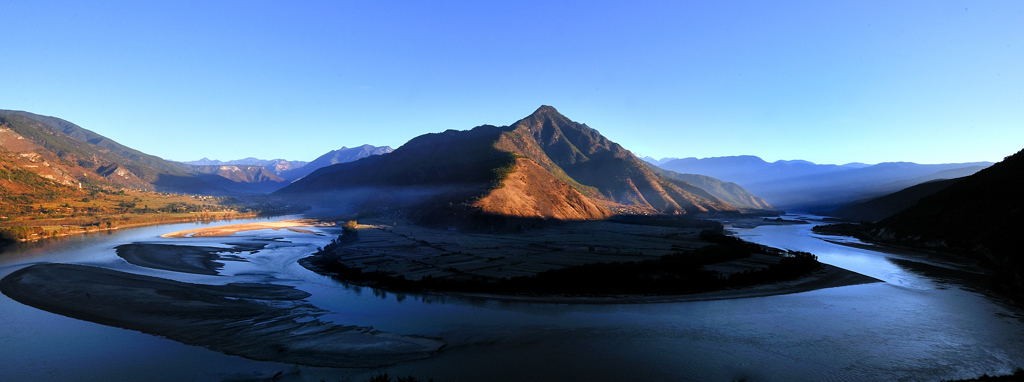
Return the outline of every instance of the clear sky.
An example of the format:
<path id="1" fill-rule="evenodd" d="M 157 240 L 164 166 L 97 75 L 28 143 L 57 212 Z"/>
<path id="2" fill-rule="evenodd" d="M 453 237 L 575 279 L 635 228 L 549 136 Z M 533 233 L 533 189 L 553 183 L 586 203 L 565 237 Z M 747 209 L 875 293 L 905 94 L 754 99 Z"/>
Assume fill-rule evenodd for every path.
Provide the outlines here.
<path id="1" fill-rule="evenodd" d="M 22 110 L 63 118 L 147 153 L 174 160 L 260 158 L 310 160 L 329 150 L 366 143 L 398 147 L 416 135 L 485 124 L 508 125 L 547 103 L 636 153 L 656 157 L 702 157 L 750 154 L 769 160 L 802 159 L 822 163 L 909 161 L 924 163 L 995 161 L 1024 148 L 1024 1 L 668 1 L 664 2 L 442 1 L 75 1 L 5 0 L 0 6 L 0 81 L 0 108 Z"/>

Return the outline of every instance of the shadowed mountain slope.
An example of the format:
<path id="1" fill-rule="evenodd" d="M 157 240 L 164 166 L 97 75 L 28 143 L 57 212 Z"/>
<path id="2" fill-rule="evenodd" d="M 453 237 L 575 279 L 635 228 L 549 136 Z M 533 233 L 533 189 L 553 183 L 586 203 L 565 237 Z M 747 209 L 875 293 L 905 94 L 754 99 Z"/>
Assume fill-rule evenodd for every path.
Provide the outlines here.
<path id="1" fill-rule="evenodd" d="M 931 181 L 912 186 L 888 195 L 864 201 L 855 202 L 839 208 L 829 213 L 829 215 L 853 221 L 870 222 L 876 222 L 891 216 L 917 203 L 923 198 L 933 194 L 957 182 L 960 178 L 955 179 L 946 179 Z"/>
<path id="2" fill-rule="evenodd" d="M 895 215 L 879 222 L 880 226 L 903 235 L 920 236 L 922 241 L 943 241 L 952 246 L 970 248 L 981 245 L 991 250 L 1008 251 L 1017 246 L 1017 230 L 1024 214 L 1024 159 L 1023 150 L 992 166 L 973 175 L 962 179 Z"/>
<path id="3" fill-rule="evenodd" d="M 629 152 L 585 125 L 571 121 L 549 106 L 543 106 L 531 115 L 507 127 L 481 126 L 468 131 L 449 131 L 419 136 L 389 154 L 323 168 L 279 191 L 281 195 L 302 194 L 336 200 L 342 195 L 366 206 L 381 206 L 396 202 L 411 209 L 424 220 L 446 217 L 467 219 L 478 215 L 571 220 L 604 218 L 616 213 L 683 213 L 736 211 L 735 207 L 703 190 L 688 183 L 676 181 L 658 175 Z"/>
<path id="4" fill-rule="evenodd" d="M 653 171 L 674 181 L 679 182 L 684 182 L 690 185 L 695 186 L 738 208 L 746 210 L 774 210 L 773 206 L 758 196 L 751 193 L 741 186 L 735 183 L 723 181 L 709 176 L 693 174 L 683 174 L 672 171 L 659 168 L 653 165 L 648 165 Z"/>
<path id="5" fill-rule="evenodd" d="M 1020 252 L 1019 230 L 1024 217 L 1024 162 L 1024 149 L 998 163 L 973 175 L 963 178 L 897 214 L 881 221 L 872 232 L 874 236 L 920 246 L 957 250 L 989 266 L 1000 274 L 1000 278 L 1015 295 L 1024 298 L 1024 257 Z"/>

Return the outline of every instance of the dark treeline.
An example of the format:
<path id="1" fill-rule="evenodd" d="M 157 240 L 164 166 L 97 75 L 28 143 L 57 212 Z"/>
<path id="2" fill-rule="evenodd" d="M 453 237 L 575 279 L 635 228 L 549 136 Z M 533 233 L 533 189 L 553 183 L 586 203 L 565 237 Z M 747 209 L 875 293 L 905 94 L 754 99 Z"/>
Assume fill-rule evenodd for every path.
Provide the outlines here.
<path id="1" fill-rule="evenodd" d="M 701 234 L 702 238 L 716 244 L 687 252 L 678 252 L 655 259 L 636 262 L 593 263 L 542 272 L 536 275 L 501 279 L 491 279 L 470 275 L 458 275 L 441 278 L 425 277 L 420 280 L 409 280 L 400 275 L 393 275 L 380 272 L 366 272 L 358 268 L 347 267 L 339 261 L 337 248 L 358 239 L 358 232 L 348 231 L 309 259 L 310 264 L 345 281 L 397 290 L 413 291 L 424 290 L 479 293 L 588 295 L 595 294 L 636 294 L 659 295 L 698 293 L 793 279 L 818 269 L 821 265 L 814 254 L 792 251 L 785 251 L 747 242 L 709 230 Z M 727 274 L 702 268 L 706 265 L 750 257 L 753 253 L 780 256 L 780 263 L 759 269 Z"/>
<path id="2" fill-rule="evenodd" d="M 838 224 L 817 225 L 812 227 L 812 231 L 819 234 L 847 236 L 854 237 L 863 240 L 871 240 L 871 236 L 868 234 L 873 227 L 873 224 L 869 223 L 861 223 L 857 224 L 853 223 L 836 223 Z"/>

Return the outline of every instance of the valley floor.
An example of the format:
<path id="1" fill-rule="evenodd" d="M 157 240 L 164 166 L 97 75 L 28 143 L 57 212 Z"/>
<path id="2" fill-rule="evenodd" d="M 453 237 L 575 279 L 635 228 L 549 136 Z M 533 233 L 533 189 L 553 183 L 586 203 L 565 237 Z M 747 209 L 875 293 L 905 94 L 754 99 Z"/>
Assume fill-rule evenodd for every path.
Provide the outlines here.
<path id="1" fill-rule="evenodd" d="M 143 226 L 196 221 L 218 221 L 254 217 L 266 211 L 249 208 L 230 202 L 225 198 L 195 195 L 184 195 L 133 190 L 121 190 L 115 191 L 95 189 L 87 191 L 74 189 L 67 195 L 60 195 L 49 198 L 7 198 L 0 201 L 0 241 L 36 241 L 45 239 Z"/>

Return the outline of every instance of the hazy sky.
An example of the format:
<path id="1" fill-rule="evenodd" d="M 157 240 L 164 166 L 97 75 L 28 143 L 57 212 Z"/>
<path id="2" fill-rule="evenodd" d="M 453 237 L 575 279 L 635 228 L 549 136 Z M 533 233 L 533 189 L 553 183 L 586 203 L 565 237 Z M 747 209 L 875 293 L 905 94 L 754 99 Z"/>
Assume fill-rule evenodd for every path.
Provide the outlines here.
<path id="1" fill-rule="evenodd" d="M 508 125 L 546 103 L 639 154 L 661 157 L 701 157 L 750 154 L 769 160 L 803 159 L 821 163 L 908 161 L 927 163 L 997 160 L 1024 148 L 1024 1 L 953 2 L 949 1 L 669 1 L 665 2 L 387 1 L 123 1 L 4 1 L 1 5 L 0 107 L 60 117 L 142 151 L 172 160 L 259 158 L 309 160 L 332 149 L 363 144 L 399 146 L 417 135 L 484 124 Z"/>

